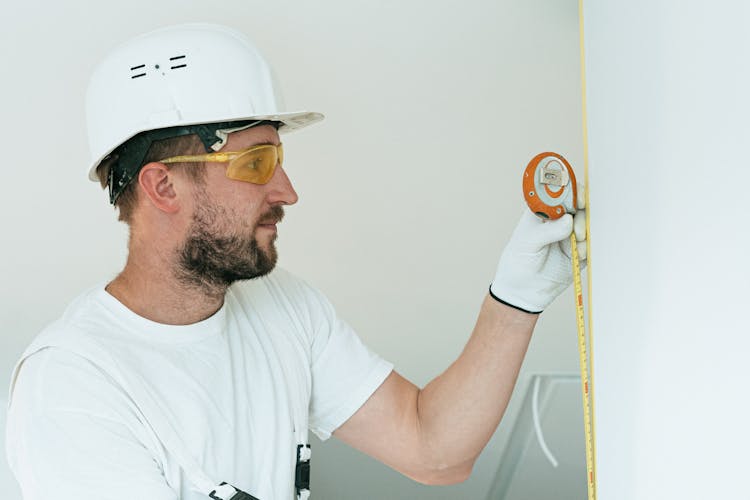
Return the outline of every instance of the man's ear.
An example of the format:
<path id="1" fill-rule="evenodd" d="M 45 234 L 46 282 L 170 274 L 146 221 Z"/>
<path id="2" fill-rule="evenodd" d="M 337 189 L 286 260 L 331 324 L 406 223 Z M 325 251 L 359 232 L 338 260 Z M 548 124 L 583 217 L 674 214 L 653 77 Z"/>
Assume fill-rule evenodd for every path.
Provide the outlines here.
<path id="1" fill-rule="evenodd" d="M 145 195 L 155 207 L 164 212 L 169 213 L 176 213 L 180 207 L 180 201 L 174 184 L 176 180 L 175 174 L 165 164 L 157 162 L 151 162 L 142 167 L 138 176 L 138 181 Z"/>

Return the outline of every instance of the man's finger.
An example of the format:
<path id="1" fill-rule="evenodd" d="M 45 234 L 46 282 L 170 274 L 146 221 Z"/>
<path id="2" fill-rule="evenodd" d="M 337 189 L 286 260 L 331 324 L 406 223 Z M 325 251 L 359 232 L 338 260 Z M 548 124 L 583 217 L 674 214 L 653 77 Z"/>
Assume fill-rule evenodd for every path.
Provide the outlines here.
<path id="1" fill-rule="evenodd" d="M 585 210 L 578 210 L 574 217 L 574 228 L 576 239 L 579 241 L 585 241 L 586 235 L 586 215 Z"/>
<path id="2" fill-rule="evenodd" d="M 578 210 L 586 208 L 585 203 L 585 185 L 581 182 L 577 182 L 577 206 Z"/>

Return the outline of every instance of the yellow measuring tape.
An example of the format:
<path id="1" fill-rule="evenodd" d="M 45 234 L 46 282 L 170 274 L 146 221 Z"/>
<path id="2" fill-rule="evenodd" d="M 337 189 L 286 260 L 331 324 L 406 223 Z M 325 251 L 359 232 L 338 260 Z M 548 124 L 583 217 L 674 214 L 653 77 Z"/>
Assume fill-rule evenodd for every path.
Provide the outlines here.
<path id="1" fill-rule="evenodd" d="M 596 500 L 595 434 L 593 422 L 593 403 L 592 380 L 590 382 L 589 373 L 585 327 L 582 284 L 581 277 L 580 263 L 575 232 L 570 236 L 572 259 L 574 287 L 575 293 L 579 359 L 580 366 L 584 424 L 587 477 L 588 499 Z"/>
<path id="2" fill-rule="evenodd" d="M 588 500 L 596 500 L 597 495 L 596 480 L 596 451 L 594 407 L 593 346 L 592 321 L 592 292 L 591 253 L 588 145 L 584 45 L 583 0 L 579 0 L 580 51 L 581 69 L 584 165 L 586 224 L 586 241 L 588 268 L 588 350 L 580 262 L 575 231 L 570 237 L 576 309 L 576 313 L 584 424 Z M 577 210 L 577 196 L 578 188 L 574 172 L 567 160 L 557 153 L 545 152 L 534 157 L 525 170 L 523 180 L 524 197 L 530 209 L 540 218 L 550 220 L 558 219 L 567 213 L 574 214 Z"/>
<path id="3" fill-rule="evenodd" d="M 594 358 L 592 302 L 592 262 L 590 220 L 591 210 L 589 191 L 589 174 L 588 135 L 584 30 L 584 0 L 579 0 L 579 35 L 582 107 L 582 123 L 586 219 L 585 223 L 588 272 L 587 270 L 588 298 L 588 324 L 590 363 L 591 378 L 584 383 L 584 376 L 588 377 L 585 328 L 580 273 L 580 266 L 574 232 L 571 236 L 576 303 L 580 363 L 582 374 L 582 391 L 584 410 L 584 421 L 586 452 L 588 495 L 588 500 L 596 500 L 597 494 L 595 421 L 594 406 Z"/>

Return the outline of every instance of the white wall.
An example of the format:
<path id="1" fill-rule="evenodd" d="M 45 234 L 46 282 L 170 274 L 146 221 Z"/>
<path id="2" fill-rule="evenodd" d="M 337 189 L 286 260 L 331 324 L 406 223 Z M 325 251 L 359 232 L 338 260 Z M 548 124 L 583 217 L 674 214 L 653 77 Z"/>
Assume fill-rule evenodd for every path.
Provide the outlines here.
<path id="1" fill-rule="evenodd" d="M 48 0 L 43 2 L 16 2 L 3 9 L 0 49 L 2 62 L 0 138 L 4 168 L 0 170 L 0 224 L 3 229 L 0 264 L 0 386 L 6 388 L 12 364 L 31 338 L 86 286 L 114 276 L 124 262 L 126 234 L 97 185 L 84 179 L 88 160 L 83 109 L 84 88 L 92 67 L 111 47 L 128 37 L 163 25 L 188 21 L 218 22 L 242 29 L 255 40 L 279 73 L 289 109 L 307 108 L 328 114 L 324 123 L 285 138 L 288 170 L 302 200 L 288 212 L 279 234 L 280 263 L 323 289 L 371 347 L 393 362 L 403 374 L 421 385 L 447 367 L 466 341 L 504 244 L 522 210 L 521 173 L 529 159 L 542 150 L 556 150 L 581 165 L 577 6 L 575 0 L 377 1 L 328 0 L 324 2 L 233 0 L 210 2 L 191 0 L 109 2 Z M 492 441 L 468 484 L 444 489 L 418 486 L 336 442 L 316 447 L 312 478 L 320 498 L 381 498 L 482 498 L 495 471 L 508 431 L 503 427 Z M 541 318 L 523 372 L 577 372 L 572 297 L 568 293 Z M 514 399 L 507 420 L 511 423 L 517 404 Z"/>
<path id="2" fill-rule="evenodd" d="M 747 2 L 726 0 L 711 2 L 586 0 L 585 5 L 586 58 L 590 133 L 590 171 L 599 485 L 600 499 L 612 500 L 750 498 L 746 480 L 750 439 L 750 406 L 748 402 L 750 333 L 747 321 L 750 269 L 746 190 L 750 168 L 747 151 L 750 140 L 750 70 L 750 43 L 746 33 L 750 12 Z"/>

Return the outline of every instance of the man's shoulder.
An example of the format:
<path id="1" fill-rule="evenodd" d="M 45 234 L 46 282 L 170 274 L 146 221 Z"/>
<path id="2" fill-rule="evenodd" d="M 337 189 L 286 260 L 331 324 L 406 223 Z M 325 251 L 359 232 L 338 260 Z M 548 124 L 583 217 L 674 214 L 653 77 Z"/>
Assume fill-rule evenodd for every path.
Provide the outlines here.
<path id="1" fill-rule="evenodd" d="M 65 309 L 62 315 L 42 329 L 32 342 L 28 349 L 40 344 L 49 345 L 55 345 L 80 339 L 105 322 L 104 311 L 97 302 L 98 295 L 104 290 L 104 284 L 98 284 L 87 289 L 72 300 Z"/>
<path id="2" fill-rule="evenodd" d="M 104 400 L 103 395 L 110 393 L 116 386 L 113 377 L 102 368 L 102 361 L 110 355 L 95 344 L 85 330 L 66 324 L 61 319 L 51 324 L 38 335 L 26 349 L 14 366 L 8 391 L 8 401 L 15 403 L 20 393 L 26 407 L 41 412 L 43 408 L 63 408 L 75 401 L 82 404 L 87 400 L 97 407 Z"/>
<path id="3" fill-rule="evenodd" d="M 11 396 L 18 375 L 22 366 L 26 372 L 46 373 L 41 379 L 50 380 L 62 378 L 56 371 L 70 369 L 76 370 L 80 368 L 91 369 L 93 365 L 90 360 L 95 359 L 99 350 L 95 343 L 96 332 L 103 330 L 106 319 L 97 304 L 97 294 L 103 291 L 103 283 L 87 289 L 72 300 L 61 315 L 42 329 L 26 348 L 16 363 L 12 375 L 10 391 Z"/>

